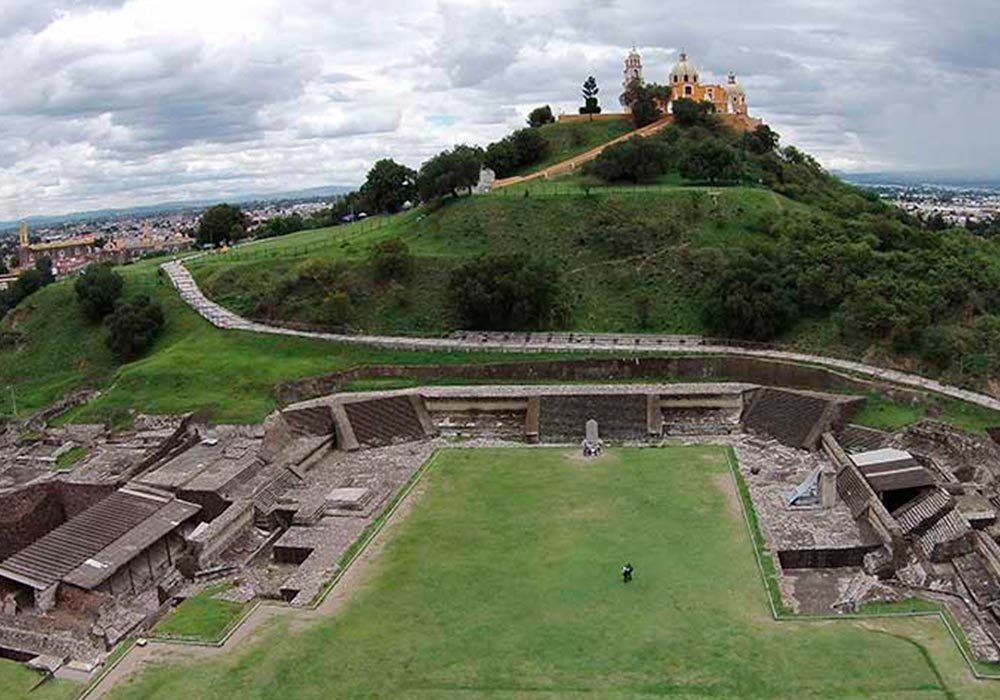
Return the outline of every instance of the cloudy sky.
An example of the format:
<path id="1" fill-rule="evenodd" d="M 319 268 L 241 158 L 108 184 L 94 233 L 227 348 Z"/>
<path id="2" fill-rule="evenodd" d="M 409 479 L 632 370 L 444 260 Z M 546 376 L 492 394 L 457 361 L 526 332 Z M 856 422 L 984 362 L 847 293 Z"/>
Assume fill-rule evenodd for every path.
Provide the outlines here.
<path id="1" fill-rule="evenodd" d="M 747 89 L 751 111 L 829 167 L 847 170 L 952 170 L 998 174 L 1000 147 L 1000 1 L 850 0 L 729 0 L 459 1 L 387 0 L 0 0 L 0 221 L 35 214 L 360 182 L 372 161 L 388 155 L 412 165 L 454 142 L 487 143 L 521 124 L 530 107 L 549 102 L 557 112 L 576 110 L 580 83 L 591 73 L 597 77 L 605 107 L 615 109 L 625 51 L 634 42 L 643 56 L 647 80 L 662 81 L 683 46 L 706 79 L 736 71 Z"/>

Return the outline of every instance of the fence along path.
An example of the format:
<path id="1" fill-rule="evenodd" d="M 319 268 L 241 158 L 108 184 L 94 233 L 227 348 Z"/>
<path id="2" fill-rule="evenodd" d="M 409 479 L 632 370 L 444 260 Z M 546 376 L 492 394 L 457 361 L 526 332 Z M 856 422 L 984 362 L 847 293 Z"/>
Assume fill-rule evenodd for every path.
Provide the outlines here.
<path id="1" fill-rule="evenodd" d="M 630 334 L 484 333 L 458 333 L 446 338 L 342 334 L 277 327 L 243 318 L 205 297 L 182 261 L 176 260 L 161 265 L 184 301 L 217 328 L 315 339 L 350 345 L 385 349 L 411 351 L 529 353 L 552 352 L 606 352 L 640 354 L 661 353 L 735 355 L 811 364 L 932 392 L 1000 412 L 1000 400 L 987 395 L 944 384 L 934 380 L 897 370 L 877 367 L 855 361 L 787 350 L 735 347 L 692 336 L 649 336 Z"/>

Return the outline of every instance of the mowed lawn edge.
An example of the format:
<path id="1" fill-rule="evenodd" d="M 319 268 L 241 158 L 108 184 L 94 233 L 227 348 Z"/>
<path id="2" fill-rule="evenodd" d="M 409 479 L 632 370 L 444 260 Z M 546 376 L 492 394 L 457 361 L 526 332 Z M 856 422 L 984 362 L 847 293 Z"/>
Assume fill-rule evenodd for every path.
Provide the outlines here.
<path id="1" fill-rule="evenodd" d="M 410 544 L 405 546 L 412 546 L 414 535 L 411 529 L 413 525 L 412 517 L 427 517 L 427 511 L 434 510 L 428 502 L 428 494 L 433 495 L 441 487 L 437 485 L 442 471 L 454 470 L 455 465 L 451 464 L 456 458 L 456 454 L 471 453 L 477 460 L 484 455 L 482 450 L 464 450 L 448 449 L 435 453 L 435 457 L 444 455 L 444 459 L 435 459 L 433 456 L 429 462 L 434 462 L 435 469 L 426 471 L 423 476 L 425 487 L 429 482 L 433 488 L 425 488 L 421 499 L 414 507 L 414 511 L 408 514 L 407 520 L 400 523 L 400 530 L 394 527 L 387 530 L 393 534 L 393 538 L 384 544 L 384 550 L 380 553 L 380 557 L 372 584 L 363 591 L 358 591 L 358 595 L 342 612 L 337 618 L 323 622 L 314 630 L 308 633 L 313 643 L 305 643 L 305 648 L 314 650 L 318 648 L 328 648 L 330 642 L 337 639 L 338 635 L 357 633 L 358 629 L 351 629 L 351 624 L 356 626 L 360 618 L 362 623 L 361 627 L 369 634 L 379 635 L 378 629 L 380 624 L 387 624 L 391 627 L 393 623 L 391 611 L 383 609 L 374 614 L 368 615 L 374 611 L 364 609 L 368 604 L 364 602 L 370 598 L 373 588 L 378 589 L 387 584 L 381 580 L 384 576 L 386 571 L 385 566 L 394 567 L 400 562 L 386 562 L 387 553 L 391 553 L 401 546 L 398 542 L 410 540 Z M 405 692 L 396 687 L 391 691 L 395 697 L 439 697 L 438 693 L 443 692 L 460 697 L 506 697 L 505 692 L 518 690 L 509 686 L 504 691 L 497 694 L 502 689 L 509 678 L 505 681 L 481 684 L 467 679 L 454 685 L 451 679 L 443 686 L 436 682 L 420 684 L 419 678 L 422 674 L 415 672 L 412 679 L 407 675 L 395 677 L 407 679 Z M 919 654 L 913 657 L 911 653 L 910 663 L 904 665 L 903 669 L 899 668 L 897 663 L 894 668 L 886 668 L 878 676 L 893 676 L 896 671 L 896 680 L 905 679 L 906 683 L 914 682 L 916 686 L 898 689 L 904 693 L 902 694 L 891 691 L 886 687 L 873 688 L 872 691 L 888 697 L 917 697 L 916 692 L 921 697 L 925 697 L 928 692 L 935 696 L 948 692 L 943 687 L 939 686 L 937 680 L 941 676 L 932 667 L 928 668 L 923 662 Z M 661 686 L 661 679 L 657 678 L 655 682 L 651 681 L 645 685 L 637 688 L 621 687 L 616 685 L 614 691 L 606 696 L 627 697 L 639 697 L 632 691 L 639 691 L 643 697 L 651 693 L 659 695 L 665 692 L 672 695 L 680 694 L 686 696 L 685 690 L 692 690 L 691 697 L 714 697 L 719 696 L 715 691 L 724 689 L 714 687 L 710 684 L 699 683 L 689 689 L 685 684 L 666 684 L 671 687 Z M 272 650 L 271 654 L 262 656 L 259 647 L 244 655 L 239 660 L 233 659 L 226 663 L 227 671 L 226 676 L 233 680 L 233 676 L 240 677 L 254 669 L 259 672 L 260 664 L 265 662 L 265 658 L 271 663 L 264 665 L 272 667 L 267 675 L 271 677 L 276 673 L 284 677 L 287 673 L 273 667 L 276 662 L 281 667 L 281 662 L 275 656 L 285 657 L 280 648 L 285 645 L 279 645 L 279 650 Z M 365 682 L 357 683 L 359 679 L 355 676 L 353 684 L 348 678 L 341 677 L 336 683 L 333 679 L 326 678 L 320 683 L 328 688 L 339 687 L 343 692 L 338 693 L 337 697 L 367 696 L 366 694 L 376 691 L 369 684 L 380 686 L 386 679 L 386 673 L 376 674 Z M 530 448 L 521 450 L 510 450 L 510 449 L 487 451 L 493 453 L 485 457 L 490 460 L 496 460 L 499 456 L 512 459 L 516 462 L 524 462 L 529 455 L 539 456 L 547 454 L 551 456 L 553 452 L 558 455 L 565 455 L 567 451 L 556 448 L 555 450 L 543 448 Z M 659 454 L 688 450 L 707 450 L 715 453 L 715 459 L 719 468 L 724 472 L 726 471 L 727 461 L 722 448 L 717 447 L 713 448 L 699 447 L 701 448 L 668 448 L 664 450 L 659 450 Z M 570 697 L 571 692 L 576 693 L 570 689 L 575 687 L 579 690 L 579 679 L 570 679 L 575 681 L 566 686 L 559 684 L 544 689 L 547 694 L 556 693 L 550 697 Z M 187 680 L 191 681 L 205 673 L 203 680 L 210 682 L 209 678 L 216 674 L 200 665 L 195 667 L 185 667 L 185 676 Z M 165 692 L 175 684 L 170 679 L 170 666 L 163 669 L 156 669 L 149 673 L 157 677 L 162 673 L 166 672 L 168 678 L 157 678 L 154 684 L 156 688 L 162 688 Z M 152 689 L 147 686 L 144 691 L 137 694 L 124 692 L 128 689 L 120 689 L 116 697 L 160 697 L 169 698 L 178 697 L 182 694 L 166 692 L 161 694 L 155 693 L 148 696 L 145 691 Z M 308 659 L 304 661 L 302 655 L 295 655 L 295 659 L 298 663 L 294 663 L 289 658 L 289 663 L 300 668 L 304 665 L 320 672 L 328 668 L 327 664 L 320 663 L 317 667 L 315 659 Z M 710 501 L 713 497 L 717 502 L 715 506 L 717 511 L 723 498 L 716 485 L 706 489 L 695 489 L 696 493 L 701 493 L 700 499 L 707 493 Z M 866 697 L 870 695 L 860 686 L 852 689 L 859 692 L 843 692 L 849 690 L 843 687 L 829 697 Z M 300 680 L 292 684 L 292 693 L 285 692 L 290 697 L 313 697 L 302 684 Z M 751 689 L 748 693 L 738 692 L 739 697 L 775 697 L 779 696 L 768 690 L 756 688 L 765 694 L 758 694 Z M 858 660 L 867 658 L 862 650 L 856 649 L 856 644 L 851 644 L 846 658 Z M 820 636 L 829 637 L 830 632 L 827 625 L 818 625 L 813 621 L 808 621 L 803 624 L 819 630 Z M 755 626 L 759 623 L 764 610 L 753 605 L 753 601 L 744 601 L 744 603 L 750 603 L 750 607 L 756 608 L 752 612 Z M 606 669 L 613 672 L 614 677 L 629 678 L 630 673 L 625 673 L 625 669 L 618 669 L 615 663 Z M 809 683 L 809 692 L 803 694 L 810 695 L 824 687 L 824 684 L 816 685 L 817 679 L 813 678 Z M 638 565 L 637 580 L 641 581 L 643 575 L 651 573 L 648 566 Z M 935 647 L 935 653 L 939 652 L 941 634 L 936 636 L 931 634 L 932 647 Z M 461 601 L 450 597 L 447 602 L 446 610 L 457 606 L 461 608 Z M 754 589 L 750 596 L 758 605 L 767 603 L 759 598 L 759 592 Z M 801 626 L 802 622 L 797 623 L 792 622 L 773 626 L 788 629 Z M 747 543 L 741 539 L 744 535 L 735 536 L 737 552 Z M 405 605 L 399 609 L 400 617 L 404 617 L 412 612 L 412 606 L 408 609 Z M 921 634 L 927 635 L 926 624 L 921 624 L 913 629 Z M 438 573 L 454 572 L 452 568 L 457 562 L 453 561 L 447 566 Z M 638 449 L 626 451 L 636 454 L 640 454 L 644 452 L 648 454 L 656 454 L 655 450 L 651 452 L 647 450 Z M 459 570 L 467 568 L 469 564 L 464 561 L 464 557 L 459 557 Z M 742 548 L 743 555 L 745 559 L 744 564 L 749 564 L 751 573 L 753 564 L 746 556 L 747 552 Z M 730 527 L 737 524 L 737 533 L 741 533 L 743 527 L 728 518 Z M 566 536 L 566 532 L 558 532 L 559 527 L 554 529 L 558 530 L 554 534 L 557 538 Z M 855 636 L 862 631 L 858 629 L 851 629 L 849 636 Z M 302 648 L 303 639 L 299 639 L 293 646 L 297 648 Z M 954 675 L 954 664 L 950 664 L 947 670 L 950 675 Z M 591 502 L 588 498 L 576 505 L 585 504 L 589 509 Z M 730 688 L 722 694 L 729 693 L 727 696 L 731 697 L 734 689 Z M 529 614 L 528 620 L 534 625 L 535 621 L 534 616 Z M 738 611 L 747 608 L 746 604 L 737 605 Z M 420 668 L 420 665 L 407 664 L 410 669 Z M 472 562 L 473 570 L 481 571 L 475 567 L 481 562 Z M 427 627 L 423 636 L 426 641 L 427 633 L 433 627 Z M 627 655 L 620 660 L 626 662 L 633 657 Z M 501 518 L 505 524 L 510 524 L 513 520 Z M 205 665 L 210 669 L 219 665 L 214 663 Z M 134 690 L 138 690 L 140 686 L 134 684 L 129 684 Z M 522 640 L 517 640 L 518 652 L 519 654 Z M 739 585 L 745 588 L 746 580 L 741 580 Z M 476 615 L 482 615 L 484 611 L 480 609 L 476 611 Z M 199 697 L 215 697 L 215 695 L 206 695 L 202 693 Z M 251 694 L 251 697 L 267 697 L 267 695 L 259 695 Z M 407 581 L 396 581 L 394 585 L 407 583 Z M 469 621 L 463 618 L 462 624 L 463 628 Z M 556 654 L 556 660 L 564 659 L 562 655 Z M 365 621 L 365 617 L 373 617 L 378 619 Z M 599 532 L 605 530 L 602 519 L 602 527 L 597 530 Z M 903 621 L 890 621 L 890 624 L 898 624 Z M 620 587 L 620 583 L 616 580 L 613 585 Z M 342 663 L 347 660 L 343 657 L 339 657 Z M 898 675 L 901 670 L 905 671 L 903 676 Z M 718 623 L 725 626 L 725 619 Z M 453 664 L 447 663 L 446 667 L 451 668 Z M 611 572 L 612 577 L 616 576 L 617 572 Z M 743 613 L 737 613 L 735 617 L 740 617 Z M 367 639 L 367 635 L 362 635 L 361 639 Z M 517 542 L 516 547 L 521 548 L 521 544 Z M 786 633 L 782 631 L 781 636 L 786 637 Z M 908 624 L 920 621 L 907 621 Z M 488 693 L 485 691 L 489 688 L 493 688 Z M 637 497 L 637 493 L 633 492 L 633 497 Z M 435 657 L 440 663 L 441 657 Z M 922 677 L 922 681 L 913 680 Z M 845 627 L 842 625 L 835 625 L 835 627 Z M 523 604 L 519 600 L 518 607 Z M 343 620 L 354 617 L 346 622 Z M 444 565 L 449 562 L 439 562 Z M 589 588 L 589 583 L 583 588 Z M 518 660 L 519 665 L 524 660 Z M 645 668 L 641 663 L 639 668 Z M 148 681 L 142 685 L 148 686 Z M 241 693 L 247 690 L 243 687 Z M 827 695 L 826 691 L 821 693 L 823 695 Z M 242 681 L 236 680 L 237 685 Z M 737 534 L 730 531 L 730 535 Z M 795 696 L 802 696 L 801 692 Z M 965 693 L 959 697 L 966 697 Z M 743 579 L 745 579 L 746 570 L 744 573 Z M 348 625 L 345 631 L 344 624 Z M 328 643 L 323 645 L 320 641 Z M 523 469 L 523 464 L 518 466 Z M 413 564 L 412 559 L 408 563 Z M 426 575 L 425 571 L 420 575 Z M 710 581 L 705 585 L 711 585 Z M 399 623 L 398 618 L 394 622 Z M 410 652 L 416 651 L 410 648 Z M 288 648 L 286 652 L 292 652 Z M 973 697 L 972 693 L 967 697 Z M 862 652 L 859 657 L 858 651 Z M 542 683 L 543 687 L 548 684 Z M 404 561 L 406 557 L 404 550 Z M 829 642 L 828 638 L 824 643 Z M 258 673 L 251 673 L 252 676 Z M 633 457 L 629 457 L 630 462 Z M 444 467 L 440 466 L 444 462 Z M 385 615 L 389 615 L 388 620 Z M 366 664 L 361 664 L 362 668 Z M 757 680 L 761 680 L 758 675 Z M 747 592 L 746 588 L 743 592 Z"/>

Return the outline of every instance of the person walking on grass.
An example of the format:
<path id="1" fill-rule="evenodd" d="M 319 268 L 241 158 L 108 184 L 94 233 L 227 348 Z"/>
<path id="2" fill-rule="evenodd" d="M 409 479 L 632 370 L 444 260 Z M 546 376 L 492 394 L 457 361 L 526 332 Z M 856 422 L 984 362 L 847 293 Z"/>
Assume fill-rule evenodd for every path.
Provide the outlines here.
<path id="1" fill-rule="evenodd" d="M 623 583 L 627 584 L 632 580 L 633 574 L 633 568 L 630 563 L 626 563 L 622 569 Z"/>

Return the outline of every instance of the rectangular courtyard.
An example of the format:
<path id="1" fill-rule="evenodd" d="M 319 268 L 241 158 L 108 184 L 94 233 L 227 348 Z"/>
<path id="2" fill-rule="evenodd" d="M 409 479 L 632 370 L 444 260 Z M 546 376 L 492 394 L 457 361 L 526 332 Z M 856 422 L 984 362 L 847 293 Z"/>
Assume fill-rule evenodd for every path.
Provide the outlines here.
<path id="1" fill-rule="evenodd" d="M 590 460 L 567 448 L 449 449 L 438 452 L 397 514 L 357 565 L 365 569 L 347 603 L 333 615 L 303 624 L 278 616 L 245 645 L 199 662 L 153 666 L 115 687 L 110 696 L 119 700 L 395 698 L 513 699 L 626 698 L 985 698 L 1000 695 L 1000 684 L 974 680 L 942 622 L 934 618 L 775 622 L 772 618 L 723 446 L 617 448 Z M 636 568 L 633 582 L 624 585 L 619 570 L 628 561 Z"/>

